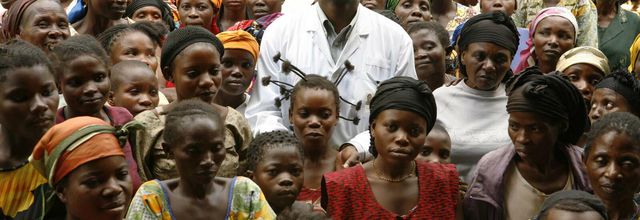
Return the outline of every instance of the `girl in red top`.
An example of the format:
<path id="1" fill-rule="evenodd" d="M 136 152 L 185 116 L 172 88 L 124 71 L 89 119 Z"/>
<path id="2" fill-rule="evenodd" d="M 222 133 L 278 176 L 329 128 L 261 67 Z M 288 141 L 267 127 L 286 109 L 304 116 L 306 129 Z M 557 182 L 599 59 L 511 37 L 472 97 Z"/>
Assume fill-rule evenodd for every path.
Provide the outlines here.
<path id="1" fill-rule="evenodd" d="M 409 77 L 395 77 L 381 83 L 375 95 L 370 102 L 370 125 L 371 143 L 370 151 L 375 157 L 374 161 L 325 175 L 321 183 L 322 191 L 321 205 L 333 219 L 452 219 L 456 218 L 456 208 L 458 201 L 458 174 L 453 165 L 418 162 L 414 161 L 421 149 L 429 132 L 433 128 L 436 118 L 436 105 L 432 94 L 426 83 Z"/>

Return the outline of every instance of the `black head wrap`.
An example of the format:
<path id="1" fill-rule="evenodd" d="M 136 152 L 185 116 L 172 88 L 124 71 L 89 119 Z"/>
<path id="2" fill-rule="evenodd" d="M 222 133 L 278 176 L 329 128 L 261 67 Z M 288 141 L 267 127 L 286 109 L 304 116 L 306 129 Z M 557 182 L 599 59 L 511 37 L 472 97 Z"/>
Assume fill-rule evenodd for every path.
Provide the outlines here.
<path id="1" fill-rule="evenodd" d="M 589 206 L 592 210 L 597 212 L 606 220 L 608 219 L 606 208 L 599 198 L 593 195 L 583 191 L 575 190 L 568 190 L 564 191 L 561 191 L 551 194 L 543 203 L 538 214 L 532 220 L 538 220 L 546 216 L 549 210 L 553 208 L 560 203 L 568 200 L 577 202 L 584 205 Z"/>
<path id="2" fill-rule="evenodd" d="M 170 32 L 164 45 L 162 49 L 161 60 L 161 67 L 165 78 L 170 78 L 164 70 L 165 68 L 169 68 L 173 62 L 176 56 L 183 50 L 192 44 L 202 42 L 206 43 L 210 43 L 215 46 L 220 55 L 221 59 L 224 53 L 224 49 L 223 45 L 219 39 L 208 30 L 203 28 L 199 26 L 186 26 L 186 27 L 178 29 L 174 31 Z"/>
<path id="3" fill-rule="evenodd" d="M 437 112 L 435 100 L 432 92 L 424 81 L 414 79 L 410 77 L 399 76 L 384 81 L 380 84 L 370 103 L 370 112 L 369 123 L 371 124 L 382 111 L 390 109 L 401 110 L 413 112 L 423 117 L 427 122 L 427 133 L 434 127 Z M 374 156 L 377 156 L 372 136 L 370 151 Z"/>
<path id="4" fill-rule="evenodd" d="M 640 114 L 640 81 L 634 78 L 631 74 L 626 71 L 622 70 L 623 71 L 617 71 L 613 73 L 606 76 L 601 82 L 596 85 L 596 89 L 603 88 L 607 88 L 612 90 L 624 97 L 627 101 L 631 108 L 632 113 L 636 114 Z"/>
<path id="5" fill-rule="evenodd" d="M 167 3 L 161 0 L 133 0 L 127 7 L 124 16 L 131 18 L 133 18 L 134 13 L 139 9 L 148 6 L 152 6 L 158 8 L 161 12 L 162 19 L 164 23 L 166 23 L 169 27 L 169 31 L 173 31 L 176 27 L 171 10 L 171 9 Z"/>
<path id="6" fill-rule="evenodd" d="M 589 129 L 590 125 L 585 106 L 584 101 L 579 91 L 560 73 L 556 71 L 549 74 L 543 75 L 538 68 L 534 66 L 525 70 L 507 82 L 506 90 L 508 97 L 507 108 L 507 112 L 531 112 L 548 118 L 551 120 L 558 120 L 562 122 L 566 122 L 568 125 L 558 139 L 567 143 L 575 144 L 584 132 Z"/>
<path id="7" fill-rule="evenodd" d="M 461 61 L 462 57 L 462 53 L 470 43 L 485 42 L 493 43 L 509 50 L 513 56 L 515 54 L 519 44 L 519 36 L 517 28 L 511 18 L 501 11 L 496 11 L 494 12 L 482 13 L 471 18 L 466 22 L 460 32 L 459 37 L 456 41 L 458 50 L 458 58 L 457 58 L 461 73 L 466 76 L 466 70 Z"/>

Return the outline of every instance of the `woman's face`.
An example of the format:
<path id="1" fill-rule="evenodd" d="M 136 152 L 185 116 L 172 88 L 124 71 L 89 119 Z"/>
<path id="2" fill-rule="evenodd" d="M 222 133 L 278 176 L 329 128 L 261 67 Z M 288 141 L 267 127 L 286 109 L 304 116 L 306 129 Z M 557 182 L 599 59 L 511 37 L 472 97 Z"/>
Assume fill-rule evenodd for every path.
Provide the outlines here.
<path id="1" fill-rule="evenodd" d="M 484 91 L 492 91 L 497 89 L 510 67 L 512 59 L 511 52 L 507 49 L 493 43 L 481 42 L 472 43 L 467 46 L 467 49 L 462 52 L 462 62 L 465 68 L 467 78 L 465 82 L 471 88 Z"/>
<path id="2" fill-rule="evenodd" d="M 509 115 L 509 122 L 508 133 L 515 148 L 516 154 L 522 159 L 528 161 L 538 161 L 543 160 L 553 153 L 558 138 L 562 130 L 560 124 L 553 124 L 551 120 L 545 118 L 535 113 L 525 112 L 511 112 Z"/>
<path id="3" fill-rule="evenodd" d="M 483 13 L 489 12 L 500 11 L 504 12 L 509 16 L 513 15 L 514 12 L 516 8 L 516 0 L 481 0 L 480 3 L 480 7 Z"/>
<path id="4" fill-rule="evenodd" d="M 180 23 L 185 25 L 200 26 L 208 30 L 209 30 L 212 25 L 213 20 L 215 12 L 212 3 L 208 0 L 180 0 L 178 7 L 178 11 L 180 19 Z"/>
<path id="5" fill-rule="evenodd" d="M 257 19 L 266 15 L 282 11 L 281 10 L 282 0 L 249 0 L 249 5 L 248 3 L 249 11 L 253 15 L 253 19 Z"/>
<path id="6" fill-rule="evenodd" d="M 594 66 L 588 64 L 579 63 L 570 66 L 562 72 L 567 76 L 571 82 L 580 92 L 586 103 L 590 103 L 595 87 L 595 85 L 601 81 L 604 77 L 604 73 L 600 70 Z"/>
<path id="7" fill-rule="evenodd" d="M 561 55 L 575 46 L 576 33 L 571 22 L 564 18 L 556 16 L 553 16 L 542 19 L 536 28 L 533 38 L 535 56 L 539 65 L 543 70 L 542 66 L 547 66 L 547 69 L 554 69 Z"/>
<path id="8" fill-rule="evenodd" d="M 633 201 L 633 197 L 640 189 L 640 141 L 634 139 L 625 133 L 620 133 L 616 131 L 609 131 L 596 138 L 593 142 L 585 162 L 588 177 L 593 189 L 594 193 L 607 204 L 616 205 L 621 204 L 620 201 L 624 202 Z"/>
<path id="9" fill-rule="evenodd" d="M 66 64 L 67 68 L 62 75 L 60 84 L 62 89 L 62 93 L 71 112 L 76 116 L 89 116 L 94 115 L 101 111 L 108 98 L 110 90 L 109 70 L 103 62 L 92 56 L 79 56 Z"/>
<path id="10" fill-rule="evenodd" d="M 70 219 L 122 219 L 132 196 L 132 185 L 126 161 L 123 156 L 111 156 L 92 161 L 84 164 L 77 168 L 67 175 L 57 188 L 57 195 L 67 208 L 67 216 L 71 217 Z"/>
<path id="11" fill-rule="evenodd" d="M 423 21 L 430 21 L 432 17 L 430 11 L 431 6 L 429 0 L 401 0 L 397 6 L 394 11 L 400 20 L 402 25 L 406 28 L 412 24 L 416 22 Z"/>
<path id="12" fill-rule="evenodd" d="M 302 143 L 305 149 L 321 148 L 325 148 L 329 147 L 329 142 L 338 119 L 338 110 L 336 105 L 336 101 L 331 91 L 321 89 L 303 88 L 298 90 L 293 97 L 291 109 L 289 113 L 289 117 L 295 133 L 298 138 Z"/>
<path id="13" fill-rule="evenodd" d="M 212 104 L 221 82 L 221 76 L 220 71 L 221 67 L 220 60 L 220 55 L 215 46 L 209 43 L 196 43 L 189 46 L 177 55 L 173 62 L 173 68 L 171 81 L 175 84 L 176 92 L 178 100 L 183 100 L 197 97 L 207 103 Z"/>
<path id="14" fill-rule="evenodd" d="M 120 37 L 112 44 L 110 56 L 111 61 L 114 65 L 124 60 L 134 60 L 146 63 L 155 73 L 158 65 L 158 60 L 155 53 L 156 46 L 154 42 L 145 34 L 141 32 L 137 31 L 130 32 L 124 33 L 124 35 Z"/>
<path id="15" fill-rule="evenodd" d="M 224 146 L 224 129 L 222 125 L 210 119 L 209 120 L 201 118 L 186 118 L 184 124 L 178 125 L 181 128 L 175 143 L 163 143 L 166 152 L 175 160 L 177 170 L 181 178 L 193 184 L 209 184 L 215 177 L 226 155 L 226 150 Z"/>
<path id="16" fill-rule="evenodd" d="M 371 10 L 384 10 L 386 1 L 384 0 L 360 0 L 360 3 L 365 7 Z"/>
<path id="17" fill-rule="evenodd" d="M 221 70 L 222 76 L 222 84 L 219 92 L 221 92 L 231 96 L 241 96 L 249 86 L 254 76 L 255 62 L 252 54 L 245 50 L 237 49 L 226 49 L 222 59 L 222 66 Z"/>
<path id="18" fill-rule="evenodd" d="M 592 124 L 600 118 L 607 114 L 614 112 L 631 112 L 631 107 L 628 101 L 621 95 L 613 90 L 606 88 L 597 88 L 594 93 L 591 100 L 591 108 L 589 113 L 589 117 Z"/>
<path id="19" fill-rule="evenodd" d="M 445 46 L 441 44 L 436 33 L 434 31 L 426 29 L 422 29 L 410 34 L 413 43 L 415 64 L 415 68 L 419 79 L 428 83 L 430 88 L 434 90 L 439 87 L 444 83 L 444 77 L 446 65 L 445 62 L 446 53 Z"/>
<path id="20" fill-rule="evenodd" d="M 371 134 L 374 139 L 374 144 L 380 158 L 391 163 L 405 163 L 414 160 L 420 152 L 425 142 L 427 131 L 427 122 L 422 116 L 410 111 L 391 109 L 387 109 L 378 114 L 378 115 L 372 123 L 370 129 Z"/>
<path id="21" fill-rule="evenodd" d="M 26 138 L 34 142 L 38 141 L 45 132 L 54 125 L 54 120 L 58 105 L 59 98 L 53 75 L 47 67 L 43 65 L 38 65 L 31 67 L 23 67 L 11 70 L 5 73 L 4 79 L 0 80 L 0 124 L 5 125 L 11 125 L 11 130 L 16 139 Z"/>
<path id="22" fill-rule="evenodd" d="M 67 19 L 67 15 L 61 5 L 54 1 L 46 0 L 44 1 L 36 1 L 26 10 L 20 22 L 20 39 L 27 41 L 39 47 L 43 50 L 48 53 L 53 46 L 66 39 L 70 36 L 69 24 Z"/>
<path id="23" fill-rule="evenodd" d="M 154 6 L 145 6 L 135 11 L 131 17 L 131 19 L 137 22 L 140 21 L 145 21 L 161 23 L 163 22 L 162 17 L 162 11 L 158 8 Z"/>
<path id="24" fill-rule="evenodd" d="M 118 20 L 122 18 L 126 10 L 126 8 L 132 0 L 88 0 L 87 4 L 89 10 L 101 17 L 103 17 L 112 20 Z"/>

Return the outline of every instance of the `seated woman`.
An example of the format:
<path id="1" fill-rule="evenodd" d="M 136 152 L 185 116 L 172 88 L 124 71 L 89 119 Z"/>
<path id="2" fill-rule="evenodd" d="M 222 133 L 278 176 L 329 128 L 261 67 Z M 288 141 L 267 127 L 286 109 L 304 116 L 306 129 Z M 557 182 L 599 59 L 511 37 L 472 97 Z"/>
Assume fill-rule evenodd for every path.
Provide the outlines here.
<path id="1" fill-rule="evenodd" d="M 606 115 L 601 119 L 594 123 L 593 127 L 587 135 L 587 143 L 584 151 L 586 170 L 594 192 L 605 204 L 610 219 L 638 219 L 640 216 L 640 209 L 634 201 L 634 194 L 640 190 L 640 119 L 632 114 L 625 112 L 614 112 Z"/>
<path id="2" fill-rule="evenodd" d="M 436 104 L 431 91 L 425 83 L 409 77 L 395 77 L 381 83 L 370 103 L 370 132 L 372 145 L 369 149 L 376 159 L 367 163 L 325 175 L 322 181 L 322 192 L 321 205 L 333 219 L 455 219 L 458 201 L 458 174 L 453 165 L 419 162 L 414 161 L 424 145 L 426 136 L 435 124 L 436 114 Z"/>
<path id="3" fill-rule="evenodd" d="M 195 99 L 177 102 L 166 116 L 163 148 L 170 157 L 174 159 L 179 178 L 164 180 L 152 180 L 144 183 L 136 193 L 127 213 L 127 219 L 135 220 L 144 219 L 210 219 L 214 217 L 220 219 L 275 219 L 275 213 L 270 207 L 260 188 L 248 178 L 243 177 L 225 178 L 216 176 L 225 158 L 226 150 L 224 145 L 225 131 L 222 119 L 213 106 L 200 100 Z"/>
<path id="4" fill-rule="evenodd" d="M 508 132 L 513 144 L 496 150 L 485 155 L 478 164 L 477 174 L 474 178 L 464 199 L 465 216 L 474 216 L 480 219 L 528 219 L 536 214 L 544 200 L 552 193 L 563 190 L 590 190 L 582 161 L 582 150 L 574 145 L 589 126 L 584 102 L 578 90 L 558 73 L 544 75 L 535 67 L 526 70 L 507 83 L 507 92 L 509 97 L 507 105 L 509 127 Z"/>
<path id="5" fill-rule="evenodd" d="M 588 108 L 591 106 L 590 103 L 595 85 L 611 72 L 609 66 L 607 57 L 597 48 L 586 46 L 574 48 L 566 52 L 560 57 L 556 66 L 556 70 L 563 73 L 580 92 L 582 95 Z"/>
<path id="6" fill-rule="evenodd" d="M 520 62 L 513 72 L 517 74 L 530 66 L 538 66 L 543 73 L 548 73 L 554 71 L 561 55 L 576 46 L 578 31 L 578 27 L 576 19 L 567 8 L 560 7 L 550 7 L 539 11 L 529 27 L 529 39 L 527 42 L 527 48 L 522 51 L 520 55 Z"/>
<path id="7" fill-rule="evenodd" d="M 132 184 L 125 155 L 121 146 L 121 135 L 129 132 L 122 130 L 117 130 L 106 122 L 94 117 L 82 116 L 72 118 L 54 126 L 45 134 L 35 147 L 31 159 L 36 169 L 48 179 L 48 183 L 55 188 L 57 197 L 66 207 L 66 219 L 78 219 L 85 220 L 101 218 L 114 220 L 123 218 L 132 195 Z"/>
<path id="8" fill-rule="evenodd" d="M 54 125 L 55 114 L 58 104 L 58 91 L 55 84 L 53 68 L 45 53 L 35 46 L 23 41 L 15 41 L 5 45 L 0 45 L 0 99 L 0 149 L 0 190 L 0 219 L 41 219 L 44 214 L 44 202 L 52 190 L 46 183 L 46 178 L 38 173 L 28 159 L 32 152 L 33 148 L 48 129 Z"/>
<path id="9" fill-rule="evenodd" d="M 224 145 L 227 150 L 226 157 L 217 174 L 223 177 L 231 177 L 242 174 L 246 151 L 252 139 L 251 133 L 248 123 L 242 114 L 230 107 L 224 107 L 213 103 L 221 83 L 221 58 L 224 54 L 223 44 L 210 32 L 204 28 L 193 26 L 188 26 L 174 31 L 169 34 L 162 50 L 161 65 L 164 77 L 174 83 L 178 101 L 195 98 L 211 104 L 216 110 L 224 121 L 225 138 Z M 174 162 L 162 148 L 162 136 L 165 126 L 165 117 L 172 104 L 141 112 L 134 119 L 143 122 L 143 128 L 136 132 L 136 152 L 135 156 L 141 177 L 145 181 L 155 179 L 164 180 L 174 178 L 178 176 Z"/>
<path id="10" fill-rule="evenodd" d="M 608 113 L 617 112 L 629 112 L 639 117 L 640 117 L 640 81 L 636 79 L 628 72 L 624 70 L 620 70 L 612 73 L 606 77 L 599 83 L 595 86 L 595 90 L 591 100 L 591 108 L 589 115 L 592 124 Z"/>
<path id="11" fill-rule="evenodd" d="M 2 22 L 2 29 L 0 32 L 0 42 L 16 38 L 26 41 L 37 46 L 47 53 L 58 43 L 68 38 L 72 32 L 64 9 L 57 0 L 17 0 L 14 5 L 17 7 L 11 7 L 6 13 Z"/>
<path id="12" fill-rule="evenodd" d="M 457 58 L 460 65 L 460 71 L 464 79 L 458 85 L 447 87 L 441 87 L 434 92 L 435 99 L 438 107 L 438 121 L 449 133 L 451 140 L 451 162 L 457 165 L 458 170 L 466 182 L 470 181 L 474 167 L 483 155 L 497 148 L 508 145 L 510 141 L 507 133 L 508 123 L 508 115 L 506 110 L 507 98 L 505 94 L 503 81 L 511 75 L 510 64 L 518 46 L 518 32 L 510 18 L 500 11 L 496 11 L 478 15 L 472 18 L 464 25 L 457 43 L 460 53 Z"/>
<path id="13" fill-rule="evenodd" d="M 215 103 L 224 106 L 233 108 L 237 111 L 244 115 L 245 110 L 250 97 L 246 92 L 251 85 L 254 78 L 256 65 L 259 51 L 259 45 L 255 38 L 250 34 L 242 30 L 236 31 L 227 31 L 219 33 L 215 36 L 222 42 L 225 50 L 221 60 L 221 65 L 222 82 L 219 90 L 214 100 Z"/>

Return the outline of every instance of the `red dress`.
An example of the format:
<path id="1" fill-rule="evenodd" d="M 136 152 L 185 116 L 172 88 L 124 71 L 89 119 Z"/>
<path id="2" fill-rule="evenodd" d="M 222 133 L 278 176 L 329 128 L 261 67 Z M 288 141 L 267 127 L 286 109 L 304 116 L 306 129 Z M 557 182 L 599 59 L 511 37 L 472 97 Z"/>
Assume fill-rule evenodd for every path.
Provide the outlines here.
<path id="1" fill-rule="evenodd" d="M 376 200 L 367 179 L 364 168 L 360 166 L 353 167 L 337 172 L 326 174 L 323 179 L 322 186 L 322 205 L 329 214 L 331 218 L 336 219 L 454 219 L 458 197 L 459 182 L 458 175 L 454 165 L 435 164 L 431 163 L 417 162 L 417 170 L 419 189 L 418 205 L 407 214 L 401 216 L 386 210 Z"/>

